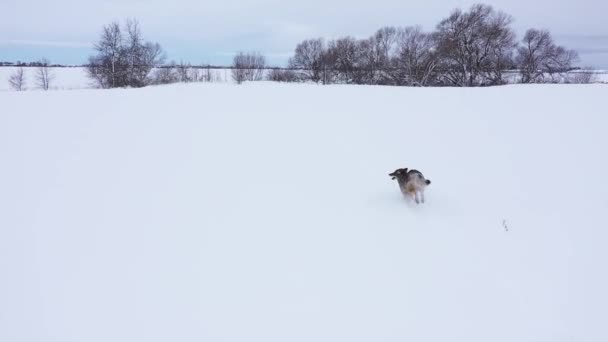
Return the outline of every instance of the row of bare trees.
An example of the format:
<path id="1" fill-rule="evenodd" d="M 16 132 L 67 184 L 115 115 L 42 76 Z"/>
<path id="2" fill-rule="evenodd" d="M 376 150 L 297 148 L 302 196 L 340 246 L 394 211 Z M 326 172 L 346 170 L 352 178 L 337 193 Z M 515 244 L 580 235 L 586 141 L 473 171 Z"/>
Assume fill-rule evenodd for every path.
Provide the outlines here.
<path id="1" fill-rule="evenodd" d="M 54 78 L 54 76 L 50 69 L 48 60 L 43 59 L 37 62 L 36 61 L 35 73 L 34 78 L 36 87 L 43 90 L 49 90 L 52 82 Z M 27 86 L 27 82 L 25 72 L 23 67 L 18 67 L 9 77 L 8 81 L 11 89 L 18 91 L 22 91 L 26 90 Z"/>
<path id="2" fill-rule="evenodd" d="M 527 31 L 522 42 L 518 44 L 515 33 L 511 27 L 513 20 L 510 15 L 493 9 L 490 5 L 477 4 L 466 11 L 457 9 L 439 23 L 434 32 L 425 32 L 419 27 L 407 27 L 403 28 L 387 27 L 381 29 L 368 39 L 358 39 L 346 37 L 325 42 L 322 38 L 306 40 L 297 45 L 295 52 L 289 63 L 289 68 L 297 71 L 298 80 L 328 83 L 378 84 L 427 86 L 431 85 L 476 86 L 505 84 L 505 71 L 519 70 L 521 83 L 544 82 L 546 77 L 570 70 L 577 59 L 577 52 L 556 45 L 548 31 L 532 29 Z"/>

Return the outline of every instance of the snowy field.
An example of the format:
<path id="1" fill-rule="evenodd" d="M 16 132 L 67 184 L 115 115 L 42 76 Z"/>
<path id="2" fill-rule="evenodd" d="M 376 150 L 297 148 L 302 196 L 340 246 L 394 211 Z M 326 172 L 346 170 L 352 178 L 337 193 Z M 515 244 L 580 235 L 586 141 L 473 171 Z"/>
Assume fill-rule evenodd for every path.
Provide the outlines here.
<path id="1" fill-rule="evenodd" d="M 366 341 L 509 342 L 608 341 L 608 299 L 607 158 L 606 85 L 554 85 L 456 89 L 337 86 L 259 83 L 255 84 L 189 84 L 136 89 L 35 92 L 0 92 L 0 341 L 90 342 L 177 341 Z M 388 173 L 399 167 L 417 168 L 431 180 L 426 204 L 418 206 L 403 198 Z"/>

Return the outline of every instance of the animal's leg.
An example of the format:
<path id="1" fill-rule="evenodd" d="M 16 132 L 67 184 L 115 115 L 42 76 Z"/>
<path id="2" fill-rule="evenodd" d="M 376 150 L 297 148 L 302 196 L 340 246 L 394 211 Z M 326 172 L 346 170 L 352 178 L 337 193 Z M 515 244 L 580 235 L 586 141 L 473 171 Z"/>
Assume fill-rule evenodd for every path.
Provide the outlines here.
<path id="1" fill-rule="evenodd" d="M 421 198 L 421 202 L 424 203 L 425 203 L 425 200 L 424 191 L 421 191 L 420 194 Z"/>
<path id="2" fill-rule="evenodd" d="M 416 203 L 419 204 L 420 204 L 419 193 L 420 192 L 416 191 L 414 193 L 414 198 Z"/>

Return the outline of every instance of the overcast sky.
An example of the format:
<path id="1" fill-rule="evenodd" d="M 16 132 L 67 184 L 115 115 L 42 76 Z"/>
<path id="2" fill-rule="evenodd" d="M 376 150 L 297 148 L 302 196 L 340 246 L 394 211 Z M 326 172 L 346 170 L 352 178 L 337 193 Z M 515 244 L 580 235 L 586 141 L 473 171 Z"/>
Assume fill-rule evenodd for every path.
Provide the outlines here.
<path id="1" fill-rule="evenodd" d="M 91 45 L 98 37 L 102 26 L 112 21 L 133 17 L 139 20 L 146 39 L 160 42 L 170 59 L 201 63 L 227 64 L 235 52 L 241 50 L 255 50 L 264 53 L 272 64 L 284 64 L 298 42 L 305 38 L 320 37 L 331 38 L 344 35 L 363 37 L 368 36 L 381 26 L 392 25 L 396 26 L 419 25 L 430 30 L 455 7 L 467 8 L 476 1 L 428 0 L 377 0 L 363 1 L 341 0 L 306 0 L 302 1 L 268 0 L 247 1 L 239 0 L 206 1 L 198 0 L 2 0 L 0 7 L 0 60 L 33 60 L 44 56 L 57 63 L 83 63 L 91 52 Z M 514 27 L 520 36 L 525 29 L 533 27 L 550 29 L 559 43 L 578 50 L 583 58 L 580 64 L 608 68 L 608 0 L 493 0 L 484 2 L 512 15 L 515 20 Z"/>

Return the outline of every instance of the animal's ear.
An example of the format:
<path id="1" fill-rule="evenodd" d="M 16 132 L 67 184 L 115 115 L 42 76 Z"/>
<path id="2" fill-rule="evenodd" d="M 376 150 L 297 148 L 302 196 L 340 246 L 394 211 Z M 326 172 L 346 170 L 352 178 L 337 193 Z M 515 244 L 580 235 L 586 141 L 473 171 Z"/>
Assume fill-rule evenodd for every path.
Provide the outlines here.
<path id="1" fill-rule="evenodd" d="M 407 173 L 408 172 L 408 168 L 404 168 L 403 170 L 402 168 L 403 173 Z"/>

